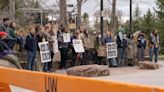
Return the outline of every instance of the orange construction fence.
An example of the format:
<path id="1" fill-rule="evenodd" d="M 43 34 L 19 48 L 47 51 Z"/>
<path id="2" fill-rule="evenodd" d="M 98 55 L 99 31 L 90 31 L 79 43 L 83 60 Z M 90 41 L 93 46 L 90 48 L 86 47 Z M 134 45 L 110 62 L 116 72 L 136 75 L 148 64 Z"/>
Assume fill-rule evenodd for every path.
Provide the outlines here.
<path id="1" fill-rule="evenodd" d="M 164 88 L 149 86 L 136 85 L 132 84 L 122 83 L 111 81 L 102 81 L 89 78 L 85 78 L 69 76 L 65 75 L 53 74 L 44 73 L 27 71 L 25 70 L 10 69 L 8 68 L 0 67 L 0 92 L 27 92 L 25 91 L 12 91 L 14 90 L 10 87 L 13 86 L 18 87 L 20 88 L 32 90 L 33 91 L 26 91 L 29 92 L 164 92 Z"/>

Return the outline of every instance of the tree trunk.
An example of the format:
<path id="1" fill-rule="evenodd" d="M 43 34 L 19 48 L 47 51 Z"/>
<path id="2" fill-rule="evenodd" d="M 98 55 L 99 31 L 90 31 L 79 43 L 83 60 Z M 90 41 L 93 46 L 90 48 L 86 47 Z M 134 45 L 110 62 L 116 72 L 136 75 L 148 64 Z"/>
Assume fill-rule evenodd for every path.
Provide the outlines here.
<path id="1" fill-rule="evenodd" d="M 116 0 L 112 0 L 112 21 L 111 22 L 112 26 L 112 30 L 111 30 L 113 34 L 115 34 L 116 26 Z"/>
<path id="2" fill-rule="evenodd" d="M 15 19 L 15 0 L 10 0 L 9 5 L 9 12 L 11 20 L 14 21 Z"/>
<path id="3" fill-rule="evenodd" d="M 58 24 L 65 26 L 66 28 L 67 24 L 67 9 L 66 0 L 61 0 L 59 1 L 60 11 L 60 23 Z"/>
<path id="4" fill-rule="evenodd" d="M 81 13 L 82 1 L 84 0 L 77 0 L 77 13 L 78 11 L 77 18 L 77 27 L 80 27 L 81 25 Z"/>

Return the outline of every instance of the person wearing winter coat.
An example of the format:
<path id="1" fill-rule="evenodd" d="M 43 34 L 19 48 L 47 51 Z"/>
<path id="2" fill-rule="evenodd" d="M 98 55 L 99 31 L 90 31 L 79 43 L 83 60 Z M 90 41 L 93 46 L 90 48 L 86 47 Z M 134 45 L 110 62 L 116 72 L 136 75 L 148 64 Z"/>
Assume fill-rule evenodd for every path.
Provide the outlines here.
<path id="1" fill-rule="evenodd" d="M 125 53 L 127 45 L 126 33 L 125 35 L 123 32 L 119 32 L 117 36 L 116 42 L 117 42 L 118 56 L 118 64 L 121 66 L 123 66 L 125 62 Z"/>
<path id="2" fill-rule="evenodd" d="M 138 37 L 137 52 L 138 50 L 138 61 L 145 61 L 145 53 L 146 45 L 147 41 L 146 43 L 146 38 L 145 34 L 141 31 Z"/>

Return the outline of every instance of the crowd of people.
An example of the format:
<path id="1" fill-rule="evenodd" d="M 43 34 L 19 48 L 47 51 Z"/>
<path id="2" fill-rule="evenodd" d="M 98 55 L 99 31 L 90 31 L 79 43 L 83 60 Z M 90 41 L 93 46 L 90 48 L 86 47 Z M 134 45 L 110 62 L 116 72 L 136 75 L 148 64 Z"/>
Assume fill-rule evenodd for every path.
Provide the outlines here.
<path id="1" fill-rule="evenodd" d="M 53 66 L 53 58 L 58 58 L 53 56 L 57 53 L 55 52 L 54 51 L 54 46 L 53 46 L 55 39 L 58 41 L 58 48 L 60 52 L 61 59 L 60 64 L 60 69 L 64 69 L 68 67 L 66 67 L 66 63 L 68 59 L 69 53 L 71 50 L 71 67 L 76 66 L 76 62 L 80 60 L 80 65 L 87 65 L 90 63 L 89 61 L 91 49 L 90 44 L 94 42 L 91 41 L 91 35 L 89 35 L 88 30 L 81 27 L 74 31 L 67 30 L 69 29 L 63 26 L 64 25 L 57 26 L 53 23 L 49 23 L 43 26 L 42 26 L 38 24 L 33 24 L 33 25 L 29 27 L 28 32 L 29 31 L 28 35 L 25 37 L 21 37 L 16 34 L 16 24 L 17 23 L 13 22 L 10 23 L 10 19 L 6 18 L 4 18 L 2 23 L 0 25 L 0 58 L 3 59 L 7 60 L 14 64 L 17 68 L 22 69 L 23 69 L 19 62 L 18 58 L 12 54 L 15 44 L 20 44 L 20 47 L 26 50 L 26 57 L 27 65 L 26 69 L 29 70 L 34 70 L 34 67 L 36 63 L 39 67 L 39 71 L 50 72 L 52 71 Z M 158 59 L 160 44 L 160 39 L 157 28 L 156 30 L 155 28 L 149 35 L 148 33 L 148 40 L 144 32 L 140 31 L 140 32 L 135 39 L 133 32 L 127 35 L 123 30 L 120 30 L 116 35 L 116 36 L 112 34 L 110 30 L 107 31 L 105 37 L 103 38 L 99 33 L 97 36 L 95 40 L 96 45 L 94 49 L 94 54 L 93 58 L 98 62 L 94 62 L 94 63 L 101 64 L 103 56 L 99 56 L 98 53 L 99 46 L 103 46 L 108 43 L 115 42 L 116 42 L 117 46 L 118 56 L 119 57 L 108 59 L 106 63 L 109 67 L 115 67 L 129 65 L 134 65 L 134 60 L 137 56 L 138 61 L 145 61 L 145 52 L 146 48 L 149 48 L 149 60 L 153 62 L 153 58 L 155 55 L 154 61 L 158 63 Z M 51 54 L 51 62 L 41 63 L 40 50 L 39 46 L 38 45 L 39 42 L 48 42 L 49 44 L 49 50 Z M 81 40 L 85 51 L 81 53 L 76 52 L 73 46 L 73 39 L 77 39 Z M 71 42 L 64 42 L 63 37 L 65 33 L 70 33 Z M 134 48 L 137 48 L 137 51 L 134 50 Z"/>

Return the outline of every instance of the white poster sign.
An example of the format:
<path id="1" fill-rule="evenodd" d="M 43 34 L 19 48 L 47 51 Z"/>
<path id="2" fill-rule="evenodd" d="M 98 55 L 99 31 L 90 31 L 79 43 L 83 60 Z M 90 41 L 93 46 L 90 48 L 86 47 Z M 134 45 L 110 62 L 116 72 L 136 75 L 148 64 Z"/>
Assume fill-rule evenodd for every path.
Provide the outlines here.
<path id="1" fill-rule="evenodd" d="M 52 61 L 51 60 L 51 54 L 49 48 L 49 43 L 47 42 L 42 42 L 38 43 L 39 45 L 40 50 L 41 62 L 43 63 Z"/>
<path id="2" fill-rule="evenodd" d="M 71 42 L 71 37 L 70 33 L 64 33 L 63 35 L 63 39 L 64 43 Z"/>
<path id="3" fill-rule="evenodd" d="M 114 42 L 110 42 L 112 43 L 107 43 L 106 49 L 107 47 L 107 57 L 108 59 L 112 58 L 116 58 L 117 56 L 117 44 Z"/>
<path id="4" fill-rule="evenodd" d="M 74 39 L 73 42 L 73 46 L 75 50 L 75 52 L 80 53 L 85 52 L 83 45 L 82 40 L 78 40 Z"/>
<path id="5" fill-rule="evenodd" d="M 54 51 L 54 53 L 58 53 L 59 49 L 58 48 L 58 43 L 57 36 L 52 36 L 52 39 L 54 39 L 53 47 Z"/>

